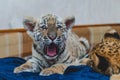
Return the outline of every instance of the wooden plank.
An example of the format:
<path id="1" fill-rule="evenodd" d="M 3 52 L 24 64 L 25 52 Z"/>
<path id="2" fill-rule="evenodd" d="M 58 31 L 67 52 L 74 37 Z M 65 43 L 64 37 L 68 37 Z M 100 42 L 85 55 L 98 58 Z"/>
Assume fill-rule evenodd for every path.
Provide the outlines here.
<path id="1" fill-rule="evenodd" d="M 8 29 L 0 30 L 0 33 L 10 33 L 19 32 L 23 32 L 27 31 L 23 28 L 19 28 L 21 29 Z"/>
<path id="2" fill-rule="evenodd" d="M 95 27 L 108 26 L 120 26 L 120 23 L 112 23 L 110 24 L 92 24 L 80 25 L 75 25 L 74 28 L 78 28 L 89 27 Z"/>
<path id="3" fill-rule="evenodd" d="M 120 23 L 112 23 L 110 24 L 92 24 L 80 25 L 76 25 L 72 28 L 77 28 L 90 27 L 95 27 L 108 26 L 120 26 Z M 8 29 L 0 30 L 0 33 L 8 33 L 21 32 L 25 32 L 27 31 L 23 28 L 18 28 L 16 29 Z"/>

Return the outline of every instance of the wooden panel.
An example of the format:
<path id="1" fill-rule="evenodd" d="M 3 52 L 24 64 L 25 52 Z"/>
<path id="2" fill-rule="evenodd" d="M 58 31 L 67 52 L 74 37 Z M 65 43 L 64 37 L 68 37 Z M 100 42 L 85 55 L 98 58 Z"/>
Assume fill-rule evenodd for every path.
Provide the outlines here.
<path id="1" fill-rule="evenodd" d="M 7 56 L 7 49 L 8 51 L 6 44 L 6 34 L 4 34 L 0 33 L 0 58 L 3 57 Z"/>
<path id="2" fill-rule="evenodd" d="M 32 45 L 32 40 L 27 34 L 25 29 L 14 29 L 10 30 L 0 30 L 0 43 L 1 41 L 0 46 L 0 57 L 15 56 L 20 56 L 20 53 L 22 57 L 26 56 L 31 55 L 32 51 L 31 53 L 32 49 L 31 50 Z M 97 24 L 93 25 L 76 25 L 74 26 L 72 31 L 75 32 L 78 36 L 82 37 L 86 37 L 89 41 L 91 44 L 95 44 L 100 41 L 101 38 L 103 34 L 108 28 L 109 27 L 111 27 L 115 29 L 120 33 L 120 24 Z M 23 42 L 19 42 L 20 39 Z M 21 44 L 20 46 L 17 44 Z M 22 47 L 22 49 L 19 48 Z M 22 34 L 20 35 L 17 34 Z M 18 36 L 23 36 L 21 37 Z M 20 51 L 21 50 L 23 51 Z"/>
<path id="3" fill-rule="evenodd" d="M 7 56 L 6 52 L 6 48 L 4 46 L 0 48 L 0 58 L 6 57 Z"/>
<path id="4" fill-rule="evenodd" d="M 32 54 L 31 51 L 32 53 L 32 40 L 25 31 L 23 34 L 23 51 L 22 56 L 26 56 Z"/>
<path id="5" fill-rule="evenodd" d="M 118 26 L 112 26 L 112 28 L 116 29 L 119 33 L 120 35 L 120 25 Z"/>
<path id="6" fill-rule="evenodd" d="M 120 26 L 120 23 L 110 23 L 108 24 L 92 24 L 80 25 L 75 25 L 75 29 L 77 27 L 82 27 L 80 28 L 85 27 L 83 28 L 88 27 L 95 27 L 108 26 Z"/>
<path id="7" fill-rule="evenodd" d="M 26 32 L 26 30 L 22 28 L 20 29 L 8 29 L 0 30 L 0 33 L 9 33 L 22 32 Z"/>
<path id="8" fill-rule="evenodd" d="M 89 29 L 85 27 L 86 28 L 82 28 L 76 27 L 78 28 L 73 28 L 73 30 L 72 31 L 76 33 L 79 37 L 84 37 L 88 39 L 90 42 L 90 33 Z"/>
<path id="9" fill-rule="evenodd" d="M 14 45 L 9 45 L 9 52 L 8 56 L 19 56 L 20 58 L 19 53 L 19 49 L 18 44 Z M 21 54 L 21 53 L 20 52 L 20 54 Z"/>
<path id="10" fill-rule="evenodd" d="M 108 26 L 114 26 L 112 27 L 120 26 L 120 23 L 110 23 L 108 24 L 92 24 L 80 25 L 75 25 L 74 28 L 79 28 L 77 27 L 81 28 L 90 27 L 95 27 Z M 23 28 L 18 28 L 16 29 L 10 29 L 0 30 L 0 33 L 7 33 L 20 32 L 25 32 L 27 31 Z"/>
<path id="11" fill-rule="evenodd" d="M 0 47 L 1 47 L 6 45 L 5 34 L 0 33 L 0 40 L 1 44 L 0 42 Z"/>

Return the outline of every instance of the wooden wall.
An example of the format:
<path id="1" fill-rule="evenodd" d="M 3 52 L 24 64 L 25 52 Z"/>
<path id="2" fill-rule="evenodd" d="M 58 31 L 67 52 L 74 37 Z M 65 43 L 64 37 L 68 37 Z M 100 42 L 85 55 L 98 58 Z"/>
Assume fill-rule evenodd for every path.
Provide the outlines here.
<path id="1" fill-rule="evenodd" d="M 15 56 L 18 57 L 24 57 L 32 54 L 31 53 L 32 39 L 26 34 L 26 30 L 24 29 L 13 29 L 11 30 L 0 30 L 0 58 L 3 57 Z M 102 38 L 105 31 L 111 28 L 112 28 L 116 29 L 120 34 L 120 24 L 96 24 L 94 25 L 78 25 L 74 26 L 73 31 L 74 32 L 81 37 L 86 37 L 89 41 L 91 45 L 98 43 Z"/>

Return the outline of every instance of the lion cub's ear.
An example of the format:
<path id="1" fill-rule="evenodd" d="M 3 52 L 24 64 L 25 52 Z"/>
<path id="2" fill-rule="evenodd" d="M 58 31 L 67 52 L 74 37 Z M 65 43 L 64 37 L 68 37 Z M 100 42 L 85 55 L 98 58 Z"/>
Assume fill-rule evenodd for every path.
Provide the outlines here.
<path id="1" fill-rule="evenodd" d="M 34 32 L 33 31 L 33 30 L 35 27 L 37 20 L 35 18 L 31 17 L 25 17 L 23 20 L 23 24 L 25 29 L 28 31 Z"/>
<path id="2" fill-rule="evenodd" d="M 75 17 L 73 16 L 69 16 L 70 17 L 66 17 L 64 20 L 64 24 L 65 23 L 67 29 L 71 29 L 74 25 L 75 21 Z"/>

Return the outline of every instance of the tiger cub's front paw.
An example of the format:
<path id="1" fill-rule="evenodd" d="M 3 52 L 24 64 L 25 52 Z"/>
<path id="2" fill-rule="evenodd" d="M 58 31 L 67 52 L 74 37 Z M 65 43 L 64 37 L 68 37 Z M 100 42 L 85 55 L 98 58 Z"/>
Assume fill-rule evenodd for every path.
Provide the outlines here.
<path id="1" fill-rule="evenodd" d="M 40 74 L 42 76 L 47 76 L 57 73 L 57 72 L 50 68 L 46 68 L 48 69 L 43 69 Z"/>
<path id="2" fill-rule="evenodd" d="M 57 65 L 53 65 L 52 67 L 44 69 L 41 71 L 40 75 L 44 76 L 48 76 L 52 74 L 57 74 L 55 73 L 59 74 L 63 74 L 65 69 L 67 68 L 67 65 L 63 64 L 55 64 Z"/>
<path id="3" fill-rule="evenodd" d="M 31 72 L 32 70 L 32 64 L 29 62 L 27 62 L 21 65 L 22 66 L 17 67 L 14 69 L 14 73 L 16 73 L 27 72 Z"/>

